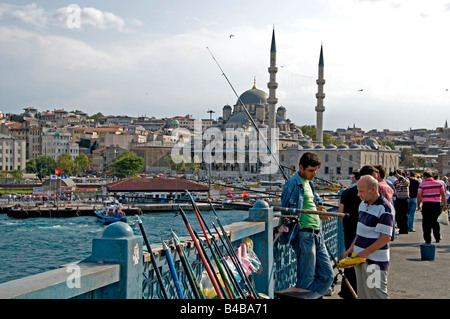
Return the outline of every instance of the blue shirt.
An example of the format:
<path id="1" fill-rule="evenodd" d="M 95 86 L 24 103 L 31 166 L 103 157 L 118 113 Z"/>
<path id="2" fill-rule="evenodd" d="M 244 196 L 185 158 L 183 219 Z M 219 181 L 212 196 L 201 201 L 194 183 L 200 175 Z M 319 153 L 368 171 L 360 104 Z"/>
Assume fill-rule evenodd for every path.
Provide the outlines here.
<path id="1" fill-rule="evenodd" d="M 311 209 L 311 206 L 305 207 L 305 200 L 307 200 L 310 206 L 314 202 L 316 203 L 320 201 L 320 197 L 315 193 L 314 189 L 314 185 L 311 180 L 308 183 L 312 192 L 313 198 L 305 198 L 305 188 L 304 181 L 297 172 L 285 183 L 281 196 L 281 206 L 283 207 L 301 209 Z M 320 220 L 318 215 L 308 214 L 302 214 L 300 217 L 300 228 L 307 227 L 316 228 L 320 228 Z"/>

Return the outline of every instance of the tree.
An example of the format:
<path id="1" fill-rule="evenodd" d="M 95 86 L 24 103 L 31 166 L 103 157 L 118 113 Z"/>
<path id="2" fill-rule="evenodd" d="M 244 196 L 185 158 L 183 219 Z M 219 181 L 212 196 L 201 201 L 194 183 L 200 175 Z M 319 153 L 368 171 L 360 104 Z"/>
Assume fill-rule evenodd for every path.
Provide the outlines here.
<path id="1" fill-rule="evenodd" d="M 96 119 L 104 117 L 104 115 L 100 112 L 99 112 L 91 116 L 86 117 L 89 119 Z"/>
<path id="2" fill-rule="evenodd" d="M 316 129 L 315 125 L 304 125 L 304 126 L 297 127 L 301 129 L 302 133 L 308 135 L 314 142 L 316 139 Z M 323 145 L 325 146 L 334 143 L 330 136 L 328 134 L 324 133 L 323 134 Z"/>
<path id="3" fill-rule="evenodd" d="M 62 174 L 69 175 L 74 171 L 75 165 L 75 164 L 72 158 L 69 154 L 65 153 L 59 155 L 56 161 L 55 168 L 56 169 L 60 170 Z"/>
<path id="4" fill-rule="evenodd" d="M 55 166 L 55 162 L 53 158 L 49 156 L 45 155 L 41 155 L 34 159 L 30 159 L 26 164 L 26 169 L 27 173 L 34 173 L 42 180 L 43 177 L 48 176 L 54 173 Z"/>
<path id="5" fill-rule="evenodd" d="M 174 171 L 183 171 L 183 173 L 186 169 L 186 164 L 182 154 L 170 154 L 166 156 L 165 155 L 164 159 L 168 164 L 171 170 Z"/>
<path id="6" fill-rule="evenodd" d="M 78 175 L 79 174 L 82 172 L 84 172 L 90 165 L 92 161 L 92 158 L 89 158 L 86 154 L 82 153 L 75 157 L 74 162 L 75 164 L 74 171 L 73 173 Z"/>
<path id="7" fill-rule="evenodd" d="M 144 166 L 144 159 L 138 156 L 133 152 L 129 151 L 125 151 L 118 155 L 114 161 L 110 166 L 114 171 L 114 175 L 120 178 L 133 177 L 137 177 L 138 173 L 142 171 Z"/>
<path id="8" fill-rule="evenodd" d="M 400 165 L 404 166 L 406 168 L 413 168 L 417 166 L 417 162 L 412 153 L 411 149 L 407 148 L 403 148 L 401 151 L 400 158 Z"/>

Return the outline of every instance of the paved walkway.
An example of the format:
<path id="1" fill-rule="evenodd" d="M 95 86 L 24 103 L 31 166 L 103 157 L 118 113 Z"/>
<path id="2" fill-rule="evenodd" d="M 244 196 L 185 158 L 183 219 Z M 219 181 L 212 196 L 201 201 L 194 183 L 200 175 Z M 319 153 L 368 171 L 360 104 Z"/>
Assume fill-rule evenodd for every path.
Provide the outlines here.
<path id="1" fill-rule="evenodd" d="M 399 235 L 391 244 L 391 261 L 388 276 L 388 294 L 391 299 L 450 299 L 450 281 L 446 278 L 450 269 L 450 226 L 441 225 L 441 233 L 442 239 L 439 244 L 434 242 L 434 237 L 432 237 L 432 243 L 436 248 L 435 261 L 429 261 L 421 260 L 420 244 L 424 243 L 421 226 L 422 218 L 421 213 L 416 212 L 414 229 L 417 231 L 407 234 Z M 336 287 L 333 296 L 325 298 L 339 298 L 337 294 L 340 290 L 341 278 L 339 275 L 339 281 Z"/>

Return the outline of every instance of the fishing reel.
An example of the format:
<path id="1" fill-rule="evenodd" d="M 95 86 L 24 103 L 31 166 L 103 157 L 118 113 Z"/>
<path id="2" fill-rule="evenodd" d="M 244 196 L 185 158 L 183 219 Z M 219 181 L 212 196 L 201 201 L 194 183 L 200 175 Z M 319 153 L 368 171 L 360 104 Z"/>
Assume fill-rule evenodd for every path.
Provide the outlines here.
<path id="1" fill-rule="evenodd" d="M 282 219 L 281 221 L 282 225 L 286 225 L 286 226 L 294 223 L 298 223 L 299 219 L 299 216 L 293 215 L 281 215 Z"/>

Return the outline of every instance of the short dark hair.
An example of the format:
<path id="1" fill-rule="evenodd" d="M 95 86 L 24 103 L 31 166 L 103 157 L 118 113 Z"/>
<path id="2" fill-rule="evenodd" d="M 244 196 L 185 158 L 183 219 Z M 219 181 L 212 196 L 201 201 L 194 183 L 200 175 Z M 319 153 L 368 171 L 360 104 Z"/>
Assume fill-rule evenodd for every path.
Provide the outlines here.
<path id="1" fill-rule="evenodd" d="M 354 175 L 356 180 L 359 180 L 360 178 L 360 170 L 358 169 L 354 169 L 356 170 L 353 170 L 352 174 Z"/>
<path id="2" fill-rule="evenodd" d="M 425 179 L 426 178 L 429 178 L 433 176 L 431 171 L 424 171 L 423 175 Z"/>
<path id="3" fill-rule="evenodd" d="M 309 152 L 305 152 L 301 157 L 299 161 L 299 165 L 303 165 L 302 166 L 305 170 L 308 166 L 315 167 L 320 167 L 321 165 L 321 161 L 317 154 Z"/>
<path id="4" fill-rule="evenodd" d="M 386 172 L 383 166 L 384 165 L 375 165 L 374 167 L 377 169 L 381 179 L 384 179 L 386 175 Z"/>
<path id="5" fill-rule="evenodd" d="M 374 166 L 370 165 L 364 165 L 360 170 L 360 177 L 364 176 L 365 175 L 371 175 L 375 172 L 376 173 L 378 173 L 378 171 Z"/>

